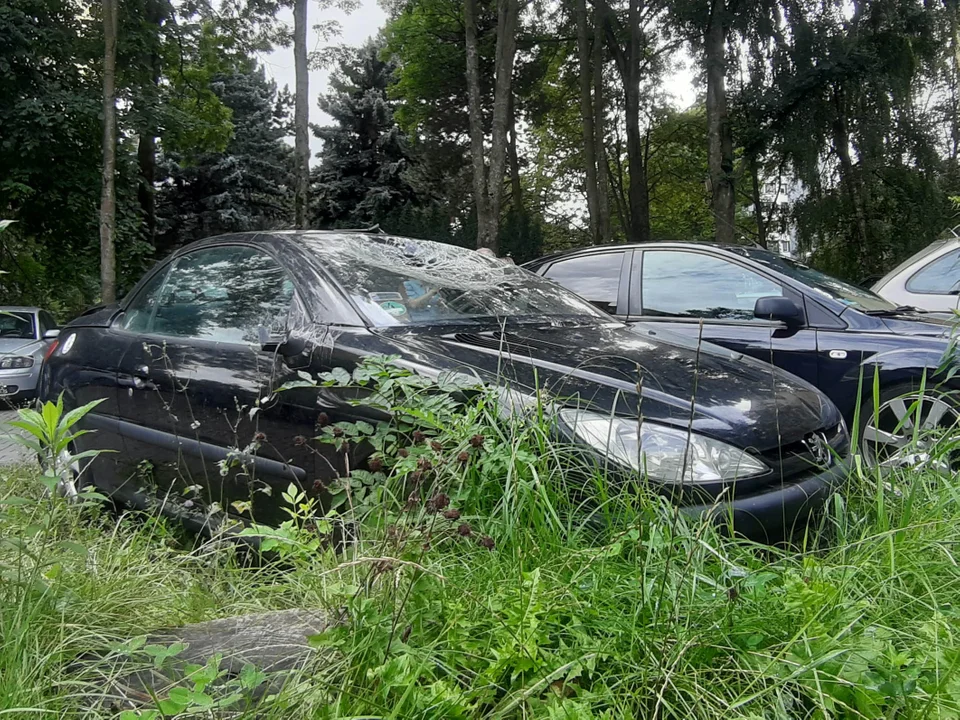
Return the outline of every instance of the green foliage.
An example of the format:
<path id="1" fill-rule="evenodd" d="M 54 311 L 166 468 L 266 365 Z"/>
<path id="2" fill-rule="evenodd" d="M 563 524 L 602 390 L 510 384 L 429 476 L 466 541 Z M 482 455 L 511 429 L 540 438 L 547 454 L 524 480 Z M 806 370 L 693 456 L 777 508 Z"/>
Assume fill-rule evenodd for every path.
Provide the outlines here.
<path id="1" fill-rule="evenodd" d="M 315 227 L 363 227 L 382 222 L 391 214 L 409 205 L 420 204 L 417 191 L 410 179 L 410 166 L 414 161 L 405 136 L 394 122 L 392 104 L 386 97 L 394 66 L 381 58 L 381 47 L 372 43 L 342 59 L 330 81 L 332 92 L 320 97 L 320 108 L 334 119 L 334 125 L 314 128 L 314 133 L 323 140 L 319 167 L 313 174 L 312 218 Z"/>
<path id="2" fill-rule="evenodd" d="M 158 246 L 171 248 L 205 237 L 222 233 L 285 227 L 290 217 L 289 192 L 293 152 L 284 141 L 286 118 L 279 111 L 276 85 L 265 78 L 263 69 L 251 62 L 242 67 L 210 79 L 209 86 L 232 117 L 232 133 L 223 151 L 197 152 L 195 148 L 186 154 L 165 149 L 160 165 L 169 180 L 162 185 L 157 197 L 160 222 Z"/>
<path id="3" fill-rule="evenodd" d="M 702 105 L 683 112 L 664 112 L 651 129 L 649 135 L 650 157 L 647 170 L 650 189 L 651 234 L 655 239 L 684 241 L 711 238 L 716 230 L 706 182 L 709 176 L 706 137 L 706 114 Z"/>
<path id="4" fill-rule="evenodd" d="M 366 442 L 383 465 L 343 474 L 362 483 L 380 473 L 362 505 L 343 501 L 329 521 L 358 520 L 340 555 L 317 551 L 306 518 L 312 508 L 295 487 L 283 501 L 295 526 L 271 548 L 281 557 L 250 564 L 220 540 L 183 545 L 161 520 L 136 514 L 107 519 L 41 501 L 30 470 L 0 469 L 0 568 L 17 569 L 0 584 L 0 695 L 6 708 L 32 714 L 40 708 L 67 716 L 92 711 L 104 697 L 103 677 L 90 675 L 95 665 L 117 677 L 128 671 L 168 671 L 181 662 L 182 645 L 147 645 L 144 635 L 157 628 L 241 613 L 295 607 L 327 609 L 345 621 L 310 639 L 317 661 L 249 708 L 240 701 L 272 678 L 251 666 L 229 679 L 218 656 L 187 668 L 187 680 L 143 699 L 125 717 L 208 716 L 215 708 L 270 720 L 290 717 L 519 718 L 836 718 L 956 717 L 960 710 L 960 616 L 955 607 L 960 577 L 950 551 L 960 540 L 957 478 L 917 468 L 878 475 L 860 471 L 806 536 L 783 548 L 762 547 L 720 535 L 708 524 L 679 516 L 643 488 L 620 489 L 600 475 L 575 486 L 570 457 L 550 436 L 551 423 L 536 401 L 520 423 L 499 416 L 505 398 L 477 387 L 474 379 L 448 376 L 426 381 L 387 358 L 372 358 L 351 374 L 341 370 L 301 383 L 356 389 L 385 415 L 322 429 L 318 441 L 355 449 Z M 407 508 L 408 495 L 387 490 L 417 483 L 425 491 Z M 570 505 L 574 486 L 593 502 Z"/>
<path id="5" fill-rule="evenodd" d="M 11 427 L 22 432 L 9 435 L 14 441 L 36 454 L 43 472 L 41 479 L 50 493 L 59 488 L 64 495 L 64 484 L 70 484 L 68 494 L 73 498 L 77 492 L 74 484 L 78 478 L 74 477 L 72 468 L 76 467 L 79 476 L 79 461 L 96 457 L 101 451 L 93 450 L 74 452 L 74 444 L 76 439 L 92 431 L 74 430 L 74 426 L 104 400 L 96 400 L 64 413 L 62 394 L 55 403 L 48 401 L 39 406 L 39 410 L 21 408 L 17 410 L 19 419 L 8 423 Z M 86 490 L 85 499 L 93 498 L 92 491 Z"/>

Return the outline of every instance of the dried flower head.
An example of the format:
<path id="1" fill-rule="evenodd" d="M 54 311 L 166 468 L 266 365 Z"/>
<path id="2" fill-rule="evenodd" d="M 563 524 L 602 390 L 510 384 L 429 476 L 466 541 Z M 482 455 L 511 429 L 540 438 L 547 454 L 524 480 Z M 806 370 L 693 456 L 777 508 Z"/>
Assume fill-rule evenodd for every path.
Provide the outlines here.
<path id="1" fill-rule="evenodd" d="M 442 446 L 438 441 L 434 440 L 435 441 L 431 441 L 430 445 L 433 451 L 437 452 L 441 452 L 442 448 Z"/>
<path id="2" fill-rule="evenodd" d="M 483 435 L 479 434 L 474 434 L 470 439 L 470 445 L 475 448 L 479 448 L 483 445 L 484 439 Z"/>
<path id="3" fill-rule="evenodd" d="M 294 444 L 297 446 L 305 446 L 308 441 L 306 437 L 302 435 L 297 435 L 294 439 Z"/>
<path id="4" fill-rule="evenodd" d="M 431 470 L 433 466 L 429 459 L 423 456 L 418 459 L 418 465 L 423 471 L 427 471 Z"/>
<path id="5" fill-rule="evenodd" d="M 417 430 L 413 432 L 412 437 L 414 443 L 418 444 L 422 443 L 425 439 L 425 435 L 421 431 Z"/>
<path id="6" fill-rule="evenodd" d="M 464 463 L 468 462 L 470 456 L 468 452 L 464 450 L 458 454 L 457 459 L 460 463 Z"/>
<path id="7" fill-rule="evenodd" d="M 255 433 L 254 438 L 253 438 L 255 442 L 264 442 L 267 438 L 266 434 L 261 431 Z"/>
<path id="8" fill-rule="evenodd" d="M 335 427 L 332 429 L 332 433 L 334 437 L 342 437 L 344 433 L 343 429 L 340 427 Z"/>
<path id="9" fill-rule="evenodd" d="M 409 456 L 409 452 L 410 451 L 405 448 L 400 448 L 398 451 L 398 455 L 403 458 L 405 458 Z"/>
<path id="10" fill-rule="evenodd" d="M 444 518 L 455 521 L 459 519 L 461 515 L 459 510 L 454 508 L 450 508 L 443 513 Z"/>
<path id="11" fill-rule="evenodd" d="M 479 544 L 483 547 L 489 550 L 493 550 L 495 545 L 494 540 L 489 536 L 484 536 L 479 540 Z"/>
<path id="12" fill-rule="evenodd" d="M 383 467 L 383 463 L 382 459 L 377 457 L 372 457 L 368 462 L 368 466 L 371 472 L 376 472 L 380 471 Z"/>
<path id="13" fill-rule="evenodd" d="M 433 496 L 429 501 L 428 506 L 428 510 L 432 512 L 440 512 L 449 506 L 450 499 L 447 495 L 441 492 Z"/>
<path id="14" fill-rule="evenodd" d="M 462 523 L 457 530 L 458 534 L 463 537 L 468 537 L 472 535 L 472 530 L 471 526 L 467 523 Z"/>
<path id="15" fill-rule="evenodd" d="M 318 414 L 316 422 L 317 427 L 324 427 L 329 425 L 330 421 L 329 417 L 326 412 L 322 412 Z"/>

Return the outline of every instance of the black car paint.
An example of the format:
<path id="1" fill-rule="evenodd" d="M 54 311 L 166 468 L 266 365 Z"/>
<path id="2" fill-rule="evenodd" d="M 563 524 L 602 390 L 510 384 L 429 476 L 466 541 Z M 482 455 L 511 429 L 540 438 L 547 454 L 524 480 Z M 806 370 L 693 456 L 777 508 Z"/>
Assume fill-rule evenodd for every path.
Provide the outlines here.
<path id="1" fill-rule="evenodd" d="M 126 502 L 144 504 L 144 487 L 179 510 L 195 505 L 194 520 L 204 521 L 199 508 L 215 502 L 229 513 L 233 501 L 253 501 L 256 518 L 267 522 L 282 519 L 276 497 L 291 482 L 323 498 L 321 487 L 344 466 L 330 446 L 305 444 L 322 413 L 330 423 L 371 417 L 371 409 L 353 404 L 336 389 L 300 389 L 272 395 L 272 391 L 305 370 L 315 373 L 337 367 L 352 368 L 363 356 L 395 355 L 427 375 L 447 370 L 470 372 L 488 383 L 508 384 L 517 391 L 547 388 L 555 398 L 577 398 L 602 411 L 688 428 L 730 443 L 762 458 L 773 471 L 733 487 L 700 488 L 736 512 L 740 529 L 762 534 L 788 524 L 817 505 L 843 475 L 838 469 L 820 475 L 803 441 L 815 432 L 827 433 L 837 454 L 846 454 L 846 438 L 837 408 L 812 386 L 762 363 L 728 353 L 643 335 L 614 320 L 567 328 L 544 324 L 370 328 L 336 282 L 292 234 L 266 233 L 217 237 L 187 246 L 146 275 L 122 303 L 87 312 L 62 331 L 63 341 L 75 334 L 70 352 L 55 351 L 43 373 L 41 396 L 51 399 L 63 391 L 68 408 L 102 396 L 106 400 L 83 422 L 96 432 L 78 440 L 78 449 L 108 449 L 90 465 L 97 483 Z M 220 244 L 256 246 L 277 260 L 292 278 L 302 308 L 291 335 L 301 339 L 302 351 L 292 357 L 250 346 L 132 334 L 117 327 L 126 307 L 153 275 L 183 254 Z M 352 467 L 363 461 L 362 450 L 353 450 Z M 196 504 L 186 486 L 201 486 Z"/>
<path id="2" fill-rule="evenodd" d="M 928 385 L 938 380 L 934 376 L 949 345 L 950 322 L 942 317 L 906 312 L 892 317 L 868 314 L 809 288 L 801 282 L 747 256 L 741 248 L 707 243 L 651 243 L 641 246 L 614 246 L 627 252 L 625 262 L 631 269 L 622 273 L 621 305 L 629 310 L 618 318 L 656 332 L 658 328 L 666 328 L 689 339 L 713 343 L 773 364 L 814 384 L 837 405 L 847 423 L 852 423 L 858 408 L 871 398 L 875 374 L 881 388 L 910 383 L 918 386 L 925 373 Z M 785 296 L 795 301 L 801 314 L 798 324 L 792 328 L 781 322 L 713 320 L 645 316 L 639 311 L 640 267 L 643 252 L 648 250 L 677 250 L 714 256 L 745 267 L 781 285 Z M 524 265 L 532 271 L 543 275 L 552 263 L 584 254 L 611 250 L 606 246 L 602 249 L 577 250 L 544 257 Z"/>

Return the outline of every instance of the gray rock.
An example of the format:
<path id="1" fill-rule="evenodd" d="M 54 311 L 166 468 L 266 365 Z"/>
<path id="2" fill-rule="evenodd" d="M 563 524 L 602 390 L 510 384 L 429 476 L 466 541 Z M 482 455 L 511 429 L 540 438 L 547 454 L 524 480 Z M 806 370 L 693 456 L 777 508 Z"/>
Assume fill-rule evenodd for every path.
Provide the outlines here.
<path id="1" fill-rule="evenodd" d="M 231 617 L 158 631 L 148 636 L 145 646 L 153 645 L 167 647 L 180 643 L 187 645 L 182 651 L 167 659 L 159 669 L 150 665 L 150 658 L 141 650 L 126 656 L 86 657 L 82 662 L 82 679 L 95 682 L 105 688 L 93 704 L 120 709 L 131 709 L 154 704 L 156 698 L 165 698 L 173 687 L 181 686 L 192 690 L 194 684 L 186 675 L 185 667 L 189 664 L 204 665 L 216 654 L 223 656 L 219 666 L 223 674 L 208 690 L 207 694 L 216 697 L 217 690 L 239 676 L 244 666 L 250 665 L 267 674 L 267 680 L 246 694 L 243 705 L 247 707 L 264 695 L 278 692 L 291 674 L 301 671 L 314 659 L 316 651 L 309 646 L 308 638 L 342 621 L 342 617 L 318 610 L 295 609 Z M 237 705 L 230 705 L 231 710 L 239 709 Z"/>

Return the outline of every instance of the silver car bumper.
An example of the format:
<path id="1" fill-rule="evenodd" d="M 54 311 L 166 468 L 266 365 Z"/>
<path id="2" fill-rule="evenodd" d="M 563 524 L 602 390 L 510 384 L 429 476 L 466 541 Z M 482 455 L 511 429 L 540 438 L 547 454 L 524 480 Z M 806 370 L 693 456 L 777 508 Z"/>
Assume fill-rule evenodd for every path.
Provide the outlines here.
<path id="1" fill-rule="evenodd" d="M 18 399 L 22 397 L 30 397 L 34 395 L 39 381 L 41 367 L 41 363 L 35 363 L 32 368 L 5 370 L 0 370 L 0 399 Z"/>

